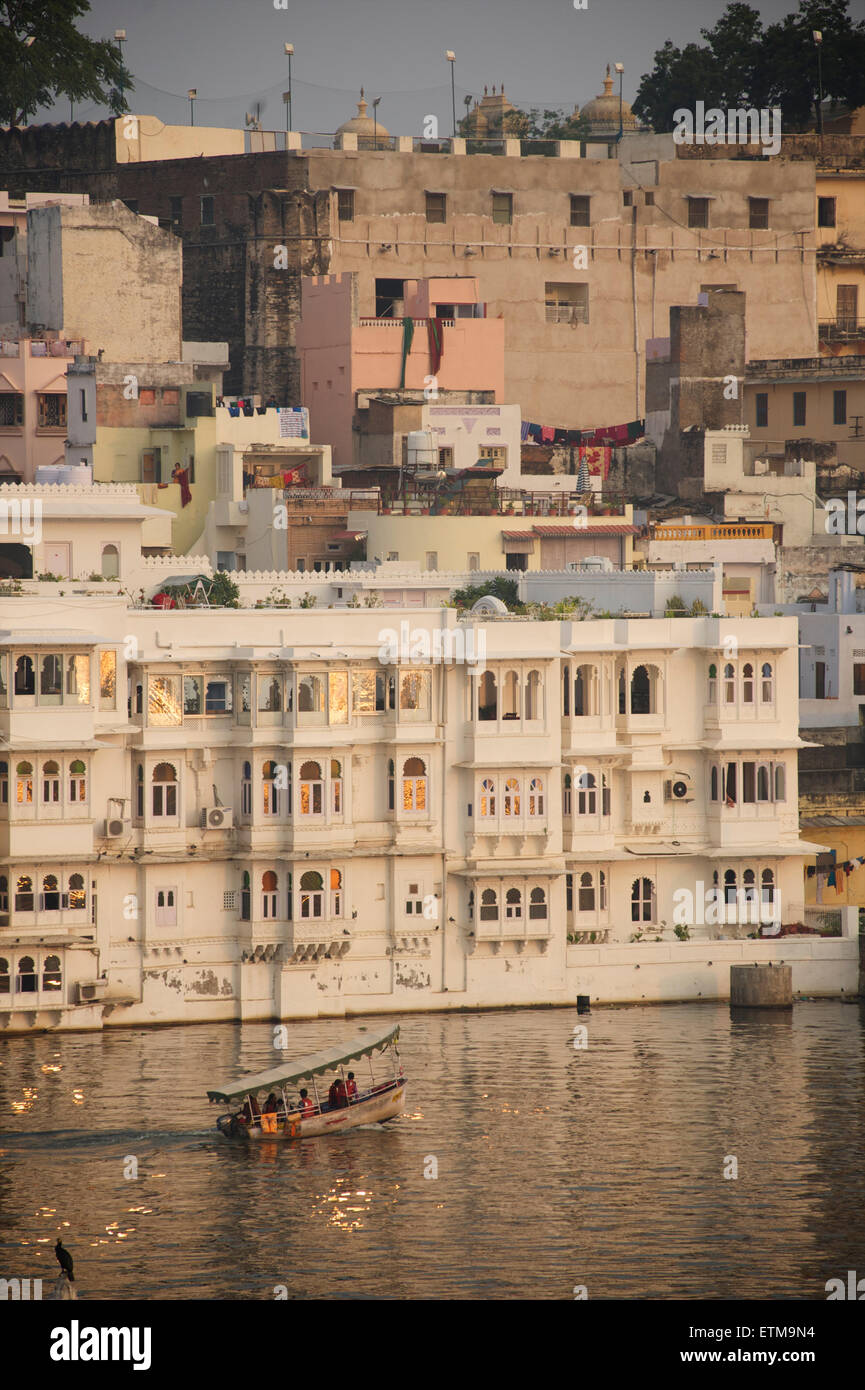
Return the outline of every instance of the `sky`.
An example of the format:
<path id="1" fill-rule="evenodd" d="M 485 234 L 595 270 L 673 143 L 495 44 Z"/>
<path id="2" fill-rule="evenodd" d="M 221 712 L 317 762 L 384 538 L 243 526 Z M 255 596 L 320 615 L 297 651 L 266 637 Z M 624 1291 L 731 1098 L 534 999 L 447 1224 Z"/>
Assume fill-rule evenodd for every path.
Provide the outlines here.
<path id="1" fill-rule="evenodd" d="M 93 37 L 110 38 L 119 27 L 128 33 L 123 53 L 136 82 L 129 109 L 180 125 L 189 121 L 188 87 L 196 87 L 195 125 L 240 126 L 258 101 L 265 130 L 284 130 L 288 67 L 282 44 L 293 42 L 292 75 L 293 126 L 297 130 L 330 132 L 355 113 L 359 87 L 364 86 L 368 100 L 380 96 L 379 119 L 392 135 L 421 135 L 425 116 L 436 115 L 441 135 L 451 134 L 451 79 L 445 49 L 454 50 L 457 118 L 465 114 L 464 96 L 482 97 L 484 85 L 501 87 L 516 107 L 573 107 L 602 92 L 606 63 L 625 63 L 624 97 L 633 98 L 642 75 L 652 69 L 654 52 L 669 38 L 678 46 L 700 41 L 700 28 L 712 26 L 724 10 L 726 0 L 580 0 L 587 8 L 575 10 L 573 0 L 277 0 L 287 8 L 276 10 L 274 0 L 112 0 L 91 0 L 91 11 L 80 26 Z M 758 7 L 766 24 L 796 8 L 796 0 L 768 0 Z M 69 103 L 65 99 L 36 119 L 69 120 Z M 95 105 L 75 107 L 75 120 L 97 120 L 106 113 Z"/>

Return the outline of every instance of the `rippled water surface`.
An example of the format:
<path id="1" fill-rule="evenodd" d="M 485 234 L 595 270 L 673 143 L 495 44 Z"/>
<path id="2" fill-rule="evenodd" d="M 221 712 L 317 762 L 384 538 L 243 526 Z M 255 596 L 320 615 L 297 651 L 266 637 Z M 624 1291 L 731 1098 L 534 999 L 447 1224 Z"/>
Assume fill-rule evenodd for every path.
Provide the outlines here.
<path id="1" fill-rule="evenodd" d="M 590 1298 L 825 1298 L 825 1280 L 865 1266 L 865 1011 L 853 1004 L 798 1003 L 792 1013 L 731 1019 L 726 1006 L 702 1005 L 598 1010 L 585 1020 L 561 1009 L 406 1017 L 400 1046 L 409 1084 L 407 1113 L 396 1122 L 296 1144 L 233 1145 L 217 1136 L 204 1089 L 225 1078 L 277 1064 L 271 1025 L 223 1025 L 0 1040 L 0 1275 L 54 1279 L 57 1232 L 74 1254 L 79 1298 L 264 1299 L 284 1284 L 290 1298 L 572 1298 L 574 1285 L 586 1285 Z M 328 1046 L 358 1029 L 355 1021 L 289 1024 L 290 1057 Z M 588 1048 L 574 1050 L 573 1027 L 588 1024 Z M 722 1176 L 729 1155 L 738 1160 L 738 1179 Z M 124 1178 L 131 1157 L 138 1161 L 138 1180 Z"/>

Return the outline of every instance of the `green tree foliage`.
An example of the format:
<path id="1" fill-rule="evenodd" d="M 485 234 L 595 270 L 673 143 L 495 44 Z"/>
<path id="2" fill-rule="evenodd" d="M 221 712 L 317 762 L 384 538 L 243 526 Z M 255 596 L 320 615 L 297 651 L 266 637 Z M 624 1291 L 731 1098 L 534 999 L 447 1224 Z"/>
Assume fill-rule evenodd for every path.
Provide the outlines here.
<path id="1" fill-rule="evenodd" d="M 107 105 L 115 115 L 127 109 L 125 94 L 134 84 L 122 61 L 118 44 L 110 40 L 94 40 L 80 33 L 76 25 L 90 10 L 89 0 L 0 0 L 0 124 L 24 124 L 39 107 L 48 106 L 62 96 L 78 103 L 87 101 Z"/>
<path id="2" fill-rule="evenodd" d="M 469 608 L 482 597 L 490 595 L 500 599 L 510 611 L 517 611 L 520 607 L 517 581 L 498 576 L 492 580 L 476 585 L 469 585 L 453 591 L 452 600 L 459 609 Z"/>
<path id="3" fill-rule="evenodd" d="M 659 132 L 672 130 L 674 113 L 679 107 L 693 111 L 697 100 L 702 100 L 707 108 L 781 107 L 783 129 L 799 132 L 815 124 L 818 98 L 817 49 L 812 37 L 813 30 L 822 31 L 822 81 L 824 97 L 854 107 L 865 104 L 865 21 L 854 22 L 850 14 L 850 0 L 800 0 L 798 10 L 764 29 L 758 10 L 737 0 L 729 4 L 713 28 L 700 30 L 705 44 L 689 44 L 680 50 L 669 40 L 656 52 L 654 69 L 643 76 L 632 108 L 638 117 Z"/>
<path id="4" fill-rule="evenodd" d="M 209 583 L 208 599 L 210 606 L 232 608 L 236 609 L 240 607 L 239 597 L 240 593 L 238 586 L 225 572 L 219 570 Z"/>
<path id="5" fill-rule="evenodd" d="M 580 115 L 576 117 L 562 108 L 540 110 L 534 107 L 527 111 L 517 108 L 504 114 L 501 138 L 543 140 L 584 140 L 590 137 L 589 123 Z M 472 120 L 468 115 L 458 122 L 458 129 L 461 136 L 472 139 Z M 496 136 L 493 131 L 488 138 L 495 140 Z"/>

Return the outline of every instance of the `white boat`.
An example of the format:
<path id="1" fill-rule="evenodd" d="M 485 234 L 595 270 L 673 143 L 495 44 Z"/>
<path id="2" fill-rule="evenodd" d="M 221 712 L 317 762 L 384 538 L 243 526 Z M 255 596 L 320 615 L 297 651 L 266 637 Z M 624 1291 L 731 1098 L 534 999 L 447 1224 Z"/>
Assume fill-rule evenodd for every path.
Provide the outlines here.
<path id="1" fill-rule="evenodd" d="M 232 1105 L 242 1100 L 242 1109 L 219 1116 L 217 1128 L 225 1137 L 251 1140 L 302 1139 L 326 1135 L 364 1124 L 388 1122 L 404 1110 L 406 1082 L 397 1047 L 399 1032 L 398 1024 L 381 1034 L 371 1034 L 366 1030 L 341 1045 L 264 1072 L 207 1089 L 208 1100 Z M 393 1073 L 385 1079 L 375 1077 L 371 1060 L 375 1052 L 389 1055 Z M 345 1068 L 349 1062 L 367 1058 L 369 1081 L 361 1086 Z M 309 1081 L 313 1095 L 290 1097 L 285 1088 Z M 321 1096 L 317 1079 L 331 1072 L 336 1074 L 326 1097 Z M 258 1098 L 264 1094 L 270 1098 L 263 1111 Z"/>

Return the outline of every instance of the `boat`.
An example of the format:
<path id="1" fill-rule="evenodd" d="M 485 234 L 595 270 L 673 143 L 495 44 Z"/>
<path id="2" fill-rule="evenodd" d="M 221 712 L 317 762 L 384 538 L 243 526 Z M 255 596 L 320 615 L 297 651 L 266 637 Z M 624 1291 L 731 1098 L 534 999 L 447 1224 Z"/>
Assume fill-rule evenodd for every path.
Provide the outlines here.
<path id="1" fill-rule="evenodd" d="M 252 1140 L 273 1139 L 299 1140 L 326 1135 L 362 1125 L 388 1122 L 404 1111 L 406 1082 L 397 1046 L 400 1030 L 397 1024 L 383 1033 L 362 1032 L 338 1046 L 261 1073 L 207 1089 L 208 1101 L 232 1105 L 242 1101 L 242 1109 L 218 1116 L 217 1130 L 227 1138 Z M 369 1083 L 362 1086 L 345 1076 L 346 1064 L 366 1057 L 369 1071 Z M 388 1054 L 393 1074 L 383 1080 L 374 1076 L 372 1059 L 374 1053 Z M 309 1081 L 313 1095 L 291 1100 L 286 1093 L 286 1087 Z M 336 1073 L 332 1101 L 316 1080 L 330 1072 Z M 258 1096 L 277 1096 L 277 1109 L 262 1113 Z"/>

